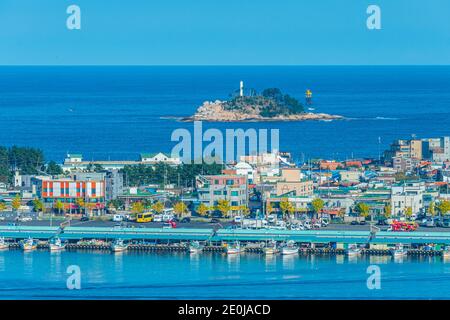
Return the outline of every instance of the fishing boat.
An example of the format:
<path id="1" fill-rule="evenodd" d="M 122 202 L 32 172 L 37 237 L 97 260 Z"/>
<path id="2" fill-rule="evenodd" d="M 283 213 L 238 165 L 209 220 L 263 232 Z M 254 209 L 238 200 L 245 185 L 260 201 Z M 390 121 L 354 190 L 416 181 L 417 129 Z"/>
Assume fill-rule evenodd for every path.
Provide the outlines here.
<path id="1" fill-rule="evenodd" d="M 444 259 L 450 259 L 450 246 L 446 246 L 442 252 L 442 255 Z"/>
<path id="2" fill-rule="evenodd" d="M 354 257 L 359 255 L 360 253 L 361 255 L 361 248 L 360 248 L 355 244 L 351 244 L 353 245 L 349 245 L 349 247 L 347 251 L 347 255 L 350 257 Z"/>
<path id="3" fill-rule="evenodd" d="M 4 238 L 5 237 L 0 237 L 0 250 L 5 250 L 9 248 L 9 246 L 6 242 Z"/>
<path id="4" fill-rule="evenodd" d="M 49 247 L 50 251 L 59 251 L 65 249 L 66 244 L 63 244 L 60 238 L 56 237 L 57 238 L 52 238 L 49 242 Z"/>
<path id="5" fill-rule="evenodd" d="M 239 242 L 237 241 L 230 245 L 229 243 L 226 247 L 226 253 L 229 254 L 237 254 L 241 253 L 241 247 Z"/>
<path id="6" fill-rule="evenodd" d="M 189 252 L 193 254 L 199 253 L 202 252 L 204 246 L 202 246 L 198 241 L 194 241 L 190 243 L 189 248 Z"/>
<path id="7" fill-rule="evenodd" d="M 37 241 L 31 238 L 26 239 L 28 240 L 24 240 L 21 242 L 21 246 L 23 250 L 24 251 L 32 251 L 36 249 L 37 247 Z"/>
<path id="8" fill-rule="evenodd" d="M 275 254 L 279 252 L 276 241 L 270 241 L 263 249 L 264 253 L 267 255 L 271 255 Z"/>
<path id="9" fill-rule="evenodd" d="M 125 244 L 123 240 L 121 239 L 117 239 L 111 244 L 110 248 L 112 252 L 122 252 L 127 250 L 128 248 L 128 244 Z"/>
<path id="10" fill-rule="evenodd" d="M 407 255 L 407 251 L 403 246 L 402 244 L 397 244 L 395 248 L 391 250 L 391 254 L 395 257 L 393 258 L 398 258 L 403 257 Z"/>
<path id="11" fill-rule="evenodd" d="M 285 246 L 282 247 L 281 251 L 282 255 L 291 255 L 298 254 L 299 250 L 298 246 L 296 245 L 294 241 L 291 240 L 287 242 Z"/>

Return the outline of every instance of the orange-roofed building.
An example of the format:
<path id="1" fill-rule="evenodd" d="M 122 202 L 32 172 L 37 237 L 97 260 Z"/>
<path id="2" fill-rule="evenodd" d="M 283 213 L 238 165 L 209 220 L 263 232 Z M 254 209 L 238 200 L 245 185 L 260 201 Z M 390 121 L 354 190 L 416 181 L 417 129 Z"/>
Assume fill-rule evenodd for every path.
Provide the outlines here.
<path id="1" fill-rule="evenodd" d="M 343 167 L 341 163 L 339 162 L 333 161 L 323 160 L 321 161 L 320 162 L 320 169 L 325 170 L 336 170 Z"/>

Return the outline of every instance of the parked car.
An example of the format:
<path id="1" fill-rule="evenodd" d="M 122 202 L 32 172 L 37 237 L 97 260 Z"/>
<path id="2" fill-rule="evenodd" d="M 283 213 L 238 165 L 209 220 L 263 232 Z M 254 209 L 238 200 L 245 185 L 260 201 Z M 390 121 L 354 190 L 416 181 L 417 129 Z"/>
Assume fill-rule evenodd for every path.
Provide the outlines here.
<path id="1" fill-rule="evenodd" d="M 310 230 L 312 228 L 311 223 L 309 220 L 305 220 L 303 223 L 304 228 L 308 230 Z"/>
<path id="2" fill-rule="evenodd" d="M 186 217 L 182 218 L 180 222 L 183 223 L 190 223 L 191 222 L 191 218 L 189 217 Z"/>
<path id="3" fill-rule="evenodd" d="M 359 223 L 359 225 L 365 225 L 368 223 L 364 220 L 361 220 Z"/>
<path id="4" fill-rule="evenodd" d="M 357 220 L 353 220 L 353 222 L 352 220 L 350 224 L 353 225 L 358 225 L 359 224 Z"/>
<path id="5" fill-rule="evenodd" d="M 241 223 L 242 221 L 242 217 L 240 216 L 235 216 L 234 218 L 234 222 L 237 223 Z"/>
<path id="6" fill-rule="evenodd" d="M 217 218 L 212 218 L 210 221 L 210 223 L 220 223 L 220 220 Z"/>
<path id="7" fill-rule="evenodd" d="M 84 217 L 83 215 L 80 219 L 80 221 L 84 222 L 85 221 L 89 221 L 89 217 L 84 215 Z"/>
<path id="8" fill-rule="evenodd" d="M 113 217 L 113 221 L 116 222 L 121 222 L 125 220 L 125 217 L 123 215 L 119 214 L 115 214 Z"/>
<path id="9" fill-rule="evenodd" d="M 163 214 L 162 216 L 162 220 L 163 222 L 167 222 L 172 220 L 174 219 L 174 215 L 170 214 Z"/>
<path id="10" fill-rule="evenodd" d="M 425 226 L 428 227 L 434 227 L 436 226 L 435 221 L 434 219 L 427 219 Z"/>
<path id="11" fill-rule="evenodd" d="M 23 217 L 19 219 L 21 222 L 29 222 L 33 220 L 31 217 Z"/>
<path id="12" fill-rule="evenodd" d="M 163 220 L 163 215 L 161 214 L 156 214 L 155 216 L 154 214 L 153 221 L 156 222 L 162 222 Z"/>

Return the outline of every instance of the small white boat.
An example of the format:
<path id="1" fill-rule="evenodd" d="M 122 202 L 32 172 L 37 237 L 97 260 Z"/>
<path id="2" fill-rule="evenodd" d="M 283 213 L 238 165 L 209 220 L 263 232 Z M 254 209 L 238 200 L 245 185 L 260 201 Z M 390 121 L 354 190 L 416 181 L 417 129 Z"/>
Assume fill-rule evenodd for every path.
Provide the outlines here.
<path id="1" fill-rule="evenodd" d="M 277 254 L 279 251 L 276 241 L 271 241 L 273 242 L 268 243 L 263 249 L 264 254 L 266 255 L 270 255 Z"/>
<path id="2" fill-rule="evenodd" d="M 0 250 L 5 250 L 9 248 L 8 242 L 7 244 L 4 238 L 5 237 L 0 237 Z"/>
<path id="3" fill-rule="evenodd" d="M 49 247 L 50 251 L 59 251 L 64 250 L 66 245 L 62 243 L 61 239 L 57 237 L 52 239 L 51 239 L 49 243 Z"/>
<path id="4" fill-rule="evenodd" d="M 394 258 L 398 258 L 403 257 L 407 255 L 407 250 L 405 249 L 404 248 L 402 244 L 397 244 L 399 245 L 396 245 L 395 249 L 393 249 L 392 248 L 391 253 L 394 257 Z"/>
<path id="5" fill-rule="evenodd" d="M 360 253 L 361 255 L 361 248 L 360 248 L 355 244 L 351 245 L 349 245 L 349 247 L 347 251 L 347 255 L 350 257 L 354 257 L 359 255 Z"/>
<path id="6" fill-rule="evenodd" d="M 128 245 L 124 243 L 124 241 L 120 239 L 116 239 L 111 245 L 110 248 L 112 252 L 122 252 L 127 250 L 128 249 Z"/>
<path id="7" fill-rule="evenodd" d="M 36 249 L 37 249 L 37 241 L 31 238 L 26 239 L 28 240 L 24 240 L 21 242 L 21 246 L 23 250 L 24 251 L 32 251 Z"/>
<path id="8" fill-rule="evenodd" d="M 190 243 L 189 248 L 189 252 L 193 254 L 199 253 L 202 252 L 204 246 L 202 246 L 198 241 L 194 241 Z"/>
<path id="9" fill-rule="evenodd" d="M 291 241 L 288 241 L 286 245 L 282 247 L 281 251 L 282 255 L 291 255 L 298 254 L 299 250 L 298 246 L 296 245 L 294 241 L 290 240 Z"/>
<path id="10" fill-rule="evenodd" d="M 446 246 L 442 252 L 442 255 L 444 259 L 450 259 L 450 248 L 448 245 L 447 248 Z"/>
<path id="11" fill-rule="evenodd" d="M 241 247 L 239 242 L 237 240 L 236 242 L 230 245 L 231 244 L 227 244 L 226 249 L 226 253 L 229 254 L 237 254 L 241 253 Z"/>

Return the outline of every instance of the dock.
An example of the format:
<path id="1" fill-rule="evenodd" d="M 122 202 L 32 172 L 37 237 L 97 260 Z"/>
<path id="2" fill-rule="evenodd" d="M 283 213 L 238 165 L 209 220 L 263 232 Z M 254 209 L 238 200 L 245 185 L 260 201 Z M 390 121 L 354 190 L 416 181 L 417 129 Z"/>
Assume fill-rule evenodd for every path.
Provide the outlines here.
<path id="1" fill-rule="evenodd" d="M 0 226 L 0 237 L 18 241 L 29 237 L 41 240 L 47 240 L 57 235 L 62 239 L 73 242 L 85 239 L 108 240 L 120 239 L 127 240 L 158 242 L 179 242 L 198 241 L 221 242 L 239 241 L 243 242 L 280 241 L 292 240 L 298 243 L 322 244 L 327 243 L 358 244 L 365 244 L 369 242 L 370 231 L 345 231 L 313 230 L 305 231 L 261 229 L 257 230 L 225 229 L 214 230 L 210 229 L 176 228 L 172 229 L 156 228 L 78 227 L 66 227 L 61 234 L 59 227 L 26 226 Z M 450 232 L 378 232 L 374 238 L 370 240 L 371 244 L 402 244 L 406 245 L 415 244 L 432 244 L 450 245 Z"/>

